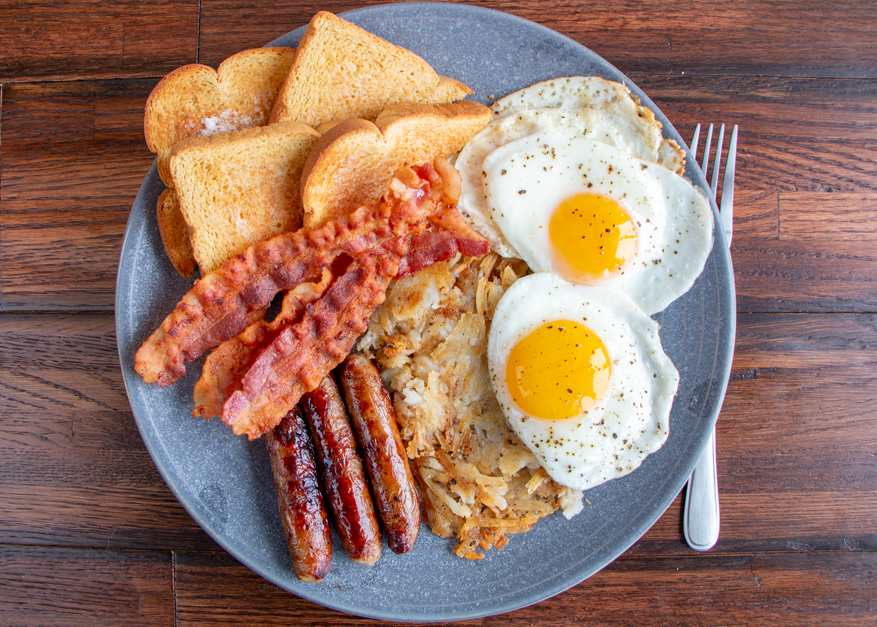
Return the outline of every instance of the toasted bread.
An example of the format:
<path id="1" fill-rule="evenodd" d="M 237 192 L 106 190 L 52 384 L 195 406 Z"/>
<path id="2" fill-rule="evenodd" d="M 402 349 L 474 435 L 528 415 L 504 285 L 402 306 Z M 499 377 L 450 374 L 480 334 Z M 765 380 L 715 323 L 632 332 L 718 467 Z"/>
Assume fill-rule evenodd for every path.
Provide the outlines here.
<path id="1" fill-rule="evenodd" d="M 401 104 L 387 107 L 373 123 L 363 119 L 349 120 L 320 126 L 325 132 L 316 143 L 305 164 L 302 176 L 302 201 L 305 213 L 304 226 L 315 228 L 364 204 L 377 201 L 387 188 L 396 170 L 405 164 L 418 165 L 454 154 L 491 120 L 493 114 L 490 109 L 473 102 L 463 101 L 443 105 Z"/>
<path id="2" fill-rule="evenodd" d="M 379 197 L 386 189 L 395 170 L 395 160 L 389 157 L 386 143 L 380 129 L 368 120 L 354 119 L 339 122 L 326 131 L 316 143 L 305 165 L 302 177 L 302 202 L 304 210 L 304 227 L 315 228 Z"/>
<path id="3" fill-rule="evenodd" d="M 161 195 L 157 203 L 157 221 L 162 242 L 173 266 L 183 276 L 188 276 L 193 273 L 196 265 L 187 227 L 180 209 L 178 198 L 175 189 L 166 189 Z"/>
<path id="4" fill-rule="evenodd" d="M 319 134 L 308 126 L 293 122 L 285 122 L 263 127 L 217 134 L 209 137 L 187 139 L 177 144 L 171 153 L 170 166 L 179 199 L 181 212 L 189 228 L 194 257 L 203 273 L 210 272 L 251 245 L 283 232 L 300 228 L 302 219 L 300 184 L 302 169 L 310 151 Z"/>
<path id="5" fill-rule="evenodd" d="M 158 172 L 167 187 L 174 187 L 168 164 L 173 146 L 179 141 L 193 137 L 210 135 L 214 133 L 256 127 L 266 124 L 279 89 L 286 77 L 293 62 L 295 49 L 276 47 L 246 50 L 229 57 L 215 70 L 205 65 L 191 64 L 178 68 L 161 80 L 151 93 L 145 107 L 144 132 L 148 148 L 157 155 Z"/>
<path id="6" fill-rule="evenodd" d="M 434 91 L 431 95 L 421 101 L 425 104 L 445 104 L 461 100 L 474 92 L 469 87 L 457 80 L 444 76 L 439 75 L 439 79 Z"/>
<path id="7" fill-rule="evenodd" d="M 324 10 L 313 17 L 299 45 L 295 60 L 277 98 L 270 118 L 271 122 L 290 120 L 304 123 L 314 127 L 332 120 L 357 119 L 374 120 L 385 107 L 402 102 L 446 103 L 461 99 L 472 92 L 468 87 L 454 80 L 437 75 L 427 62 L 410 51 L 392 44 Z"/>

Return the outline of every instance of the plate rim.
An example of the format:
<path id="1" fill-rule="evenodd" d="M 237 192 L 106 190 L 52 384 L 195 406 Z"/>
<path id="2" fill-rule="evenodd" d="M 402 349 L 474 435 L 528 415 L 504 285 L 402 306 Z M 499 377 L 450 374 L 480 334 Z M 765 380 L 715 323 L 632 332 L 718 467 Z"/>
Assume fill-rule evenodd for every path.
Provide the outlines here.
<path id="1" fill-rule="evenodd" d="M 541 582 L 538 591 L 519 595 L 506 602 L 483 607 L 474 603 L 453 607 L 453 611 L 408 613 L 388 611 L 372 612 L 335 600 L 324 594 L 308 594 L 322 590 L 314 587 L 292 588 L 274 577 L 261 566 L 235 550 L 209 520 L 199 514 L 192 501 L 183 495 L 162 462 L 154 441 L 143 432 L 146 427 L 139 418 L 131 402 L 134 381 L 126 352 L 134 338 L 125 338 L 124 314 L 126 300 L 121 297 L 130 292 L 134 284 L 123 272 L 124 263 L 134 249 L 134 240 L 139 240 L 144 233 L 143 228 L 135 233 L 132 227 L 134 206 L 158 172 L 155 160 L 144 177 L 127 222 L 119 256 L 115 289 L 114 310 L 118 353 L 125 389 L 134 418 L 146 448 L 162 478 L 177 500 L 201 528 L 229 554 L 252 571 L 290 593 L 325 607 L 357 616 L 381 620 L 417 622 L 442 622 L 482 618 L 517 610 L 550 598 L 575 586 L 612 563 L 641 537 L 665 513 L 687 481 L 688 472 L 677 478 L 670 490 L 672 494 L 652 509 L 634 529 L 624 529 L 613 537 L 610 541 L 622 533 L 633 541 L 620 543 L 609 559 L 600 566 L 570 577 L 552 579 L 552 586 Z M 575 40 L 543 25 L 512 14 L 485 7 L 438 2 L 411 2 L 368 6 L 337 14 L 348 19 L 365 15 L 372 16 L 387 11 L 411 10 L 411 17 L 418 17 L 417 10 L 445 11 L 457 19 L 474 16 L 492 20 L 507 20 L 526 30 L 532 30 L 548 38 L 561 40 L 583 50 L 619 76 L 663 122 L 665 138 L 669 134 L 685 150 L 687 163 L 695 167 L 686 169 L 686 174 L 700 189 L 709 189 L 706 180 L 694 161 L 686 143 L 660 109 L 632 80 L 599 55 Z M 724 307 L 719 310 L 729 312 L 728 320 L 719 320 L 729 325 L 724 338 L 728 345 L 723 360 L 718 354 L 712 367 L 719 372 L 715 406 L 704 422 L 711 426 L 699 443 L 692 469 L 708 441 L 709 431 L 714 428 L 728 386 L 736 334 L 736 297 L 732 264 L 722 228 L 714 228 L 714 250 L 719 249 L 718 256 L 711 253 L 708 262 L 725 264 L 729 282 Z M 305 24 L 269 42 L 266 46 L 277 46 L 292 38 L 300 38 L 306 28 Z M 719 225 L 717 204 L 711 199 L 714 223 Z"/>

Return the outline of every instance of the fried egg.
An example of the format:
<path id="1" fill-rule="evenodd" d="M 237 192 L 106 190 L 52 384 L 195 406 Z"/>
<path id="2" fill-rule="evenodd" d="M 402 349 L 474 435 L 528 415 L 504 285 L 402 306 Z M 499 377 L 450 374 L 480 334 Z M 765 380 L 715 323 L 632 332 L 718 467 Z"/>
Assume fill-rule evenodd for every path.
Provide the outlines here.
<path id="1" fill-rule="evenodd" d="M 549 127 L 543 131 L 509 143 L 492 151 L 482 162 L 486 195 L 493 221 L 516 252 L 536 272 L 551 272 L 573 283 L 618 288 L 648 314 L 660 311 L 690 289 L 701 272 L 712 247 L 713 216 L 706 195 L 687 180 L 660 166 L 634 157 L 612 146 L 583 137 L 570 139 Z"/>
<path id="2" fill-rule="evenodd" d="M 657 120 L 653 111 L 643 106 L 625 85 L 593 76 L 577 76 L 546 80 L 515 92 L 497 101 L 492 108 L 502 118 L 530 109 L 550 108 L 576 115 L 585 126 L 584 134 L 593 139 L 616 147 L 636 157 L 656 163 L 681 175 L 684 169 L 684 154 L 674 140 L 662 138 L 662 124 Z"/>
<path id="3" fill-rule="evenodd" d="M 572 285 L 551 274 L 539 273 L 517 280 L 502 297 L 496 309 L 488 337 L 488 361 L 492 387 L 510 426 L 540 461 L 551 478 L 567 487 L 584 490 L 627 474 L 639 467 L 645 457 L 660 448 L 669 434 L 669 416 L 679 379 L 676 369 L 661 348 L 657 324 L 620 292 L 606 288 Z"/>
<path id="4" fill-rule="evenodd" d="M 470 224 L 490 241 L 495 252 L 507 257 L 517 257 L 516 252 L 493 221 L 484 191 L 482 164 L 487 155 L 498 147 L 551 127 L 568 138 L 586 137 L 615 147 L 637 158 L 660 165 L 679 174 L 684 170 L 683 152 L 674 141 L 662 138 L 662 126 L 651 110 L 640 105 L 627 87 L 622 84 L 591 76 L 560 78 L 535 84 L 498 100 L 493 107 L 499 116 L 466 144 L 454 163 L 463 179 L 459 209 Z"/>

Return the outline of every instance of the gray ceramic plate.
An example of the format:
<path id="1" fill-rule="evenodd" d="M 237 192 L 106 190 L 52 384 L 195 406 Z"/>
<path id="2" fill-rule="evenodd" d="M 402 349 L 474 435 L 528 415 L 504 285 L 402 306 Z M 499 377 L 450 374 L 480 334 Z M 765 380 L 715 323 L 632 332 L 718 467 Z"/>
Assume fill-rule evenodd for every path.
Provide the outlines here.
<path id="1" fill-rule="evenodd" d="M 378 564 L 371 568 L 353 565 L 338 548 L 330 575 L 320 584 L 300 584 L 291 569 L 273 491 L 269 463 L 263 442 L 236 438 L 222 422 L 190 418 L 192 388 L 200 372 L 200 361 L 189 366 L 187 376 L 166 390 L 144 384 L 133 370 L 134 353 L 192 284 L 178 276 L 163 253 L 153 209 L 163 186 L 153 164 L 132 207 L 121 255 L 116 296 L 118 347 L 128 395 L 142 437 L 164 479 L 193 518 L 227 551 L 258 574 L 295 594 L 325 606 L 364 617 L 414 621 L 462 620 L 505 612 L 532 604 L 568 589 L 603 568 L 634 543 L 656 521 L 683 487 L 715 422 L 729 377 L 735 325 L 734 287 L 729 254 L 719 228 L 714 249 L 699 280 L 689 293 L 656 317 L 663 326 L 663 345 L 681 373 L 681 383 L 671 416 L 671 430 L 667 444 L 630 475 L 588 491 L 585 510 L 569 522 L 560 514 L 541 520 L 530 533 L 513 537 L 507 547 L 473 563 L 452 555 L 453 541 L 434 536 L 425 526 L 413 552 L 399 557 L 386 550 Z M 540 25 L 487 9 L 450 4 L 405 3 L 361 9 L 344 14 L 345 18 L 424 57 L 440 73 L 463 81 L 475 90 L 474 99 L 483 103 L 544 79 L 573 75 L 597 75 L 628 84 L 663 121 L 666 136 L 685 144 L 650 100 L 620 72 L 581 45 Z M 270 44 L 296 46 L 305 28 L 300 28 Z M 697 168 L 689 167 L 688 176 L 702 187 L 707 187 Z"/>

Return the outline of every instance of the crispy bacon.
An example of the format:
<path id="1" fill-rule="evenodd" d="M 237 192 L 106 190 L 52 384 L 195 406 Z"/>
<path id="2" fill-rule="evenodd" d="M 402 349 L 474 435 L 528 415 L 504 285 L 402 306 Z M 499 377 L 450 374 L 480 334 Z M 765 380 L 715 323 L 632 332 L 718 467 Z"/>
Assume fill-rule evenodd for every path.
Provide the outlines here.
<path id="1" fill-rule="evenodd" d="M 465 254 L 486 254 L 489 244 L 470 229 L 455 210 L 435 217 L 434 228 L 397 238 L 351 263 L 346 272 L 306 312 L 302 321 L 283 330 L 251 365 L 239 388 L 230 395 L 223 408 L 222 419 L 233 428 L 235 435 L 247 434 L 252 440 L 273 428 L 300 399 L 302 395 L 314 389 L 325 376 L 349 354 L 356 340 L 367 328 L 369 315 L 384 301 L 390 280 L 414 272 L 439 260 L 449 259 L 459 251 Z"/>
<path id="2" fill-rule="evenodd" d="M 318 229 L 283 234 L 252 247 L 197 283 L 137 352 L 135 367 L 147 383 L 168 386 L 185 373 L 184 363 L 221 344 L 207 360 L 202 378 L 196 386 L 194 415 L 211 416 L 220 412 L 235 433 L 257 438 L 278 424 L 304 393 L 312 390 L 350 351 L 357 337 L 366 329 L 369 316 L 384 299 L 389 281 L 460 253 L 476 256 L 488 252 L 489 243 L 468 227 L 454 207 L 459 195 L 459 176 L 450 164 L 438 160 L 434 169 L 429 163 L 416 170 L 402 169 L 379 204 L 365 207 Z M 280 314 L 270 323 L 260 320 L 275 294 L 282 289 L 291 289 Z"/>
<path id="3" fill-rule="evenodd" d="M 449 197 L 442 184 L 444 179 L 429 163 L 416 170 L 401 171 L 380 203 L 362 207 L 348 215 L 314 230 L 305 229 L 280 235 L 251 247 L 196 283 L 162 324 L 138 350 L 135 360 L 135 368 L 145 381 L 167 387 L 185 374 L 185 362 L 193 360 L 211 348 L 235 336 L 257 319 L 278 291 L 318 280 L 322 270 L 343 254 L 355 260 L 393 242 L 398 242 L 427 228 L 440 228 L 441 219 L 431 224 L 427 219 L 455 211 L 456 193 Z M 475 240 L 479 237 L 471 231 L 468 239 Z"/>
<path id="4" fill-rule="evenodd" d="M 389 282 L 395 277 L 402 258 L 407 251 L 409 237 L 402 237 L 391 246 L 353 261 L 343 276 L 336 280 L 321 298 L 310 307 L 301 322 L 285 328 L 253 363 L 242 382 L 241 388 L 230 395 L 223 408 L 222 420 L 231 426 L 236 435 L 247 434 L 252 441 L 275 426 L 291 408 L 297 404 L 303 394 L 314 389 L 324 377 L 349 354 L 355 341 L 367 328 L 368 318 L 377 306 L 383 302 Z"/>
<path id="5" fill-rule="evenodd" d="M 282 329 L 301 320 L 304 315 L 305 306 L 318 300 L 328 288 L 334 277 L 330 269 L 324 269 L 321 281 L 317 283 L 304 283 L 288 291 L 284 297 L 281 310 L 271 322 L 261 320 L 249 326 L 237 336 L 223 342 L 210 353 L 205 361 L 201 377 L 195 385 L 193 396 L 195 407 L 191 415 L 208 418 L 220 416 L 225 402 L 232 393 L 240 388 L 241 381 L 262 350 L 268 346 Z"/>
<path id="6" fill-rule="evenodd" d="M 223 405 L 232 393 L 241 389 L 241 381 L 255 361 L 261 351 L 269 345 L 285 326 L 299 322 L 303 315 L 303 305 L 313 302 L 323 294 L 334 276 L 325 269 L 323 279 L 319 285 L 305 283 L 290 291 L 284 299 L 281 312 L 270 322 L 260 321 L 250 325 L 239 335 L 222 343 L 208 355 L 203 368 L 202 376 L 195 385 L 193 396 L 195 407 L 191 415 L 209 418 L 221 415 Z M 456 213 L 450 213 L 463 228 L 458 228 L 453 219 L 440 221 L 439 226 L 434 225 L 412 238 L 409 252 L 402 260 L 396 278 L 409 275 L 440 260 L 449 259 L 459 252 L 472 256 L 486 254 L 489 245 L 481 236 L 472 237 L 472 232 Z M 307 292 L 301 294 L 302 288 L 307 288 Z"/>
<path id="7" fill-rule="evenodd" d="M 453 258 L 458 252 L 466 256 L 480 256 L 489 253 L 489 242 L 472 230 L 457 211 L 452 211 L 443 214 L 431 220 L 427 228 L 413 237 L 408 254 L 403 258 L 396 279 L 413 274 L 439 261 L 443 261 Z"/>

